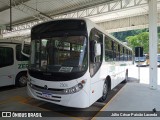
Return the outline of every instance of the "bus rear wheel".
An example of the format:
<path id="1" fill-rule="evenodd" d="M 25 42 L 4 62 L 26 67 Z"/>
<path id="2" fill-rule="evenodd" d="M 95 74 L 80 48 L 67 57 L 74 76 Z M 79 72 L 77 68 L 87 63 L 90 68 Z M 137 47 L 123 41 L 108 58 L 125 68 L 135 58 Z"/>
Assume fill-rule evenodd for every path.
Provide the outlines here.
<path id="1" fill-rule="evenodd" d="M 27 74 L 25 73 L 19 73 L 16 78 L 16 86 L 21 87 L 23 87 L 27 85 L 27 79 L 28 81 Z"/>
<path id="2" fill-rule="evenodd" d="M 108 89 L 109 91 L 108 87 L 108 83 L 106 82 L 104 82 L 103 89 L 103 93 L 102 97 L 97 101 L 102 102 L 104 102 L 106 100 L 108 93 Z"/>

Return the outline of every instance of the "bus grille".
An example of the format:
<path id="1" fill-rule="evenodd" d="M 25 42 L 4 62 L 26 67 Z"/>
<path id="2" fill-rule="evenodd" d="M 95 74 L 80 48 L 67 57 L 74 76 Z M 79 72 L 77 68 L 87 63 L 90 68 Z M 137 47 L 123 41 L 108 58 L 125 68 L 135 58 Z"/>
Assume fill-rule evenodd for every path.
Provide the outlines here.
<path id="1" fill-rule="evenodd" d="M 44 87 L 32 84 L 33 85 L 30 85 L 31 88 L 42 93 L 43 93 L 46 92 L 44 93 L 58 94 L 64 94 L 64 89 L 55 89 L 51 88 L 45 89 Z M 58 96 L 53 96 L 56 98 L 61 98 Z"/>

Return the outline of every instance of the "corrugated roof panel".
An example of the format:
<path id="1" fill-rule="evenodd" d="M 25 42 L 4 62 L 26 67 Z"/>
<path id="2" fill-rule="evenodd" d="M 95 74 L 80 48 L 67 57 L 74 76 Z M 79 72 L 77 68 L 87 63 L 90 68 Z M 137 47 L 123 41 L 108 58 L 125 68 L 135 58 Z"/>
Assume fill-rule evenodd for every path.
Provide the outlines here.
<path id="1" fill-rule="evenodd" d="M 51 15 L 59 14 L 59 12 L 66 12 L 75 10 L 80 8 L 84 8 L 84 6 L 87 6 L 96 3 L 104 2 L 109 1 L 111 0 L 12 0 L 12 6 L 16 5 L 14 4 L 16 3 L 17 5 L 22 3 L 26 6 L 23 8 L 23 5 L 20 5 L 20 10 L 18 10 L 19 8 L 14 9 L 14 7 L 13 8 L 12 15 L 13 15 L 12 19 L 13 23 L 16 22 L 16 23 L 22 20 L 30 18 L 34 19 L 33 15 L 38 14 L 38 12 L 34 12 L 37 10 L 41 12 L 42 14 Z M 0 23 L 3 24 L 9 24 L 9 1 L 11 0 L 0 0 L 0 9 L 2 9 L 1 13 L 0 11 L 0 16 L 5 16 L 2 18 L 0 18 Z M 28 8 L 26 7 L 32 8 L 30 9 L 26 9 Z M 6 7 L 5 9 L 3 8 Z M 33 11 L 31 10 L 32 9 L 33 9 Z"/>
<path id="2" fill-rule="evenodd" d="M 76 6 L 77 7 L 82 5 L 86 3 L 87 2 L 91 1 L 89 0 L 32 0 L 26 3 L 25 4 L 42 12 L 47 13 L 53 11 L 63 10 L 68 8 Z"/>
<path id="3" fill-rule="evenodd" d="M 5 4 L 7 3 L 1 2 L 0 3 L 0 11 L 2 11 L 8 8 L 8 5 Z"/>
<path id="4" fill-rule="evenodd" d="M 91 7 L 95 5 L 109 1 L 118 1 L 116 0 L 12 0 L 13 5 L 14 3 L 14 1 L 19 4 L 23 2 L 23 4 L 24 4 L 30 8 L 32 8 L 29 10 L 21 8 L 21 11 L 13 8 L 12 14 L 13 24 L 16 23 L 23 22 L 29 19 L 35 20 L 33 16 L 39 12 L 34 12 L 37 10 L 41 12 L 42 13 L 41 17 L 45 16 L 46 15 L 51 16 L 53 17 L 54 15 L 62 13 L 71 11 L 73 12 L 76 10 L 82 9 L 86 7 Z M 131 15 L 131 11 L 129 13 L 126 9 L 125 11 L 119 10 L 121 6 L 120 2 L 117 4 L 120 6 L 115 6 L 117 5 L 113 3 L 110 7 L 114 8 L 118 7 L 116 10 L 116 12 L 109 12 L 99 15 L 89 17 L 96 22 L 107 20 L 116 19 L 130 15 Z M 0 17 L 0 24 L 9 24 L 9 9 L 6 10 L 3 9 L 6 9 L 8 5 L 8 9 L 9 7 L 9 0 L 0 0 L 0 10 L 2 10 L 4 11 L 0 11 L 0 16 L 4 16 L 2 17 Z M 136 14 L 144 12 L 147 12 L 142 6 L 141 9 L 139 8 L 132 10 L 132 13 Z M 133 0 L 132 0 L 132 4 L 134 3 Z M 147 0 L 143 0 L 141 1 L 145 1 Z M 160 8 L 159 6 L 158 8 Z"/>
<path id="5" fill-rule="evenodd" d="M 26 18 L 30 17 L 30 15 L 28 14 L 13 8 L 12 11 L 12 20 L 13 22 L 25 19 Z M 8 24 L 10 21 L 10 12 L 8 9 L 2 12 L 0 12 L 0 16 L 2 16 L 4 17 L 0 17 L 0 22 L 4 24 Z"/>

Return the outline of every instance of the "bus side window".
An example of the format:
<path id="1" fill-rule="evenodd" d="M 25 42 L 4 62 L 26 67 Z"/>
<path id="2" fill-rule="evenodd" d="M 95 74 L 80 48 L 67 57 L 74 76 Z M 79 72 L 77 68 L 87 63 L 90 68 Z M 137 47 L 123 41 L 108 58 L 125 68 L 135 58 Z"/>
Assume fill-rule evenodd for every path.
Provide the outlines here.
<path id="1" fill-rule="evenodd" d="M 123 52 L 124 57 L 124 61 L 127 61 L 126 49 L 124 47 L 124 54 Z"/>
<path id="2" fill-rule="evenodd" d="M 120 61 L 123 61 L 123 48 L 124 47 L 120 46 Z"/>
<path id="3" fill-rule="evenodd" d="M 28 61 L 30 59 L 22 54 L 21 53 L 21 45 L 17 45 L 16 48 L 16 57 L 17 61 Z M 27 54 L 31 53 L 30 52 L 30 46 L 28 45 L 24 45 L 24 50 L 23 51 Z"/>
<path id="4" fill-rule="evenodd" d="M 14 61 L 13 56 L 13 49 L 8 47 L 0 47 L 0 67 L 5 67 L 6 66 L 13 65 Z"/>
<path id="5" fill-rule="evenodd" d="M 116 44 L 116 61 L 119 61 L 120 55 L 120 46 L 117 42 Z"/>
<path id="6" fill-rule="evenodd" d="M 126 48 L 126 61 L 128 61 L 128 50 Z"/>
<path id="7" fill-rule="evenodd" d="M 112 46 L 113 54 L 113 61 L 116 61 L 116 51 L 117 47 L 116 49 L 116 44 L 113 40 L 112 42 Z"/>
<path id="8" fill-rule="evenodd" d="M 105 61 L 112 61 L 113 59 L 113 51 L 112 46 L 113 48 L 112 44 L 112 40 L 106 36 L 105 37 L 105 43 L 104 41 L 105 45 Z"/>

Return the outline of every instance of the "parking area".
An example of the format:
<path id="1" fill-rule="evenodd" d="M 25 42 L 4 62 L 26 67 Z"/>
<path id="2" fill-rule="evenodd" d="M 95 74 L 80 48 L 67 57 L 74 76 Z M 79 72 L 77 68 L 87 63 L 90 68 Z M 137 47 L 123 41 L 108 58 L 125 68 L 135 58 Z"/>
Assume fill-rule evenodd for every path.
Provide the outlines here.
<path id="1" fill-rule="evenodd" d="M 84 119 L 90 119 L 93 117 L 114 97 L 121 88 L 125 86 L 125 84 L 123 83 L 121 84 L 120 84 L 110 92 L 106 101 L 102 103 L 98 102 L 96 102 L 91 106 L 88 108 L 84 109 L 72 108 L 61 106 L 46 102 L 37 100 L 29 97 L 28 96 L 26 92 L 26 87 L 18 88 L 17 88 L 13 86 L 9 86 L 0 88 L 0 109 L 1 107 L 0 111 L 39 111 L 49 111 L 53 113 L 52 116 L 52 117 L 56 116 L 61 117 L 67 117 L 67 119 L 79 119 L 77 118 Z M 87 115 L 86 113 L 87 111 Z"/>

